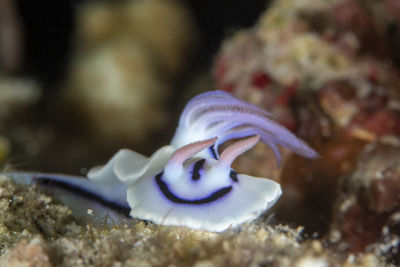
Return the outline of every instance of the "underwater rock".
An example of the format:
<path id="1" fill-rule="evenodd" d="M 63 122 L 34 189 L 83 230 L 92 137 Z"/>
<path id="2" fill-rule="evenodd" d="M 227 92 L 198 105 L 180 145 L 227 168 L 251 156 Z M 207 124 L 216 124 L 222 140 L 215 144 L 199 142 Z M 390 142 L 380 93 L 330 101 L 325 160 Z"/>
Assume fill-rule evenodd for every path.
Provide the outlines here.
<path id="1" fill-rule="evenodd" d="M 398 215 L 400 211 L 400 147 L 398 139 L 391 137 L 386 137 L 367 146 L 359 157 L 354 171 L 343 179 L 339 197 L 335 207 L 334 221 L 330 232 L 339 231 L 342 237 L 342 241 L 347 245 L 349 250 L 353 252 L 361 252 L 370 245 L 376 242 L 382 241 L 389 236 L 399 234 L 398 224 L 400 220 Z"/>
<path id="2" fill-rule="evenodd" d="M 400 86 L 396 57 L 398 53 L 398 30 L 399 26 L 396 15 L 396 8 L 389 12 L 391 1 L 382 2 L 349 0 L 311 0 L 305 1 L 282 0 L 273 2 L 252 28 L 239 31 L 225 40 L 215 60 L 213 75 L 219 87 L 241 98 L 260 106 L 274 114 L 279 122 L 310 143 L 322 157 L 314 163 L 286 153 L 282 170 L 277 174 L 283 190 L 283 196 L 277 208 L 276 215 L 279 220 L 305 226 L 307 233 L 327 234 L 330 228 L 332 215 L 342 178 L 352 170 L 359 155 L 365 145 L 385 135 L 400 135 L 400 115 L 398 90 Z M 273 168 L 265 166 L 262 170 L 268 173 Z M 237 163 L 239 166 L 244 159 L 239 159 Z"/>
<path id="3" fill-rule="evenodd" d="M 397 49 L 391 49 L 393 36 L 389 34 L 387 28 L 396 26 L 393 16 L 387 16 L 384 3 L 374 3 L 351 0 L 332 0 L 328 1 L 316 0 L 303 1 L 283 0 L 274 2 L 260 18 L 257 24 L 251 29 L 239 31 L 224 41 L 220 52 L 217 56 L 214 74 L 218 83 L 222 89 L 231 91 L 242 90 L 247 86 L 249 90 L 253 89 L 252 82 L 259 85 L 262 89 L 273 82 L 286 87 L 297 83 L 299 87 L 308 90 L 317 90 L 325 83 L 331 80 L 367 77 L 373 69 L 386 69 L 385 64 L 375 61 L 371 64 L 371 58 L 390 61 L 392 53 L 396 53 Z"/>
<path id="4" fill-rule="evenodd" d="M 389 62 L 397 52 L 395 36 L 387 29 L 399 27 L 394 17 L 388 16 L 383 3 L 366 3 L 354 0 L 332 0 L 328 1 L 314 0 L 297 2 L 292 0 L 283 0 L 274 2 L 260 18 L 258 22 L 252 29 L 240 31 L 224 41 L 222 48 L 216 60 L 215 75 L 218 84 L 222 85 L 222 89 L 234 91 L 239 87 L 250 86 L 252 79 L 257 73 L 262 74 L 261 84 L 268 84 L 272 81 L 286 87 L 296 83 L 302 88 L 308 90 L 317 90 L 325 83 L 331 80 L 340 79 L 367 77 L 371 70 L 370 58 L 383 59 Z M 385 64 L 374 62 L 375 68 L 385 68 Z"/>
<path id="5" fill-rule="evenodd" d="M 332 21 L 332 41 L 337 43 L 341 47 L 347 49 L 347 51 L 354 55 L 367 54 L 372 54 L 378 57 L 388 57 L 388 49 L 387 38 L 385 38 L 385 29 L 390 23 L 390 17 L 386 16 L 386 12 L 383 4 L 374 4 L 372 3 L 366 4 L 358 0 L 342 0 L 333 5 L 330 13 Z M 351 50 L 349 45 L 345 46 L 346 38 L 346 34 L 351 34 L 357 44 Z"/>
<path id="6" fill-rule="evenodd" d="M 357 90 L 354 84 L 350 83 L 350 81 L 342 80 L 336 80 L 326 83 L 318 92 L 319 102 L 324 111 L 327 113 L 338 126 L 343 127 L 347 126 L 358 111 L 357 100 Z"/>
<path id="7" fill-rule="evenodd" d="M 397 69 L 390 64 L 390 57 L 394 52 L 388 48 L 394 44 L 386 30 L 393 22 L 394 18 L 386 15 L 383 3 L 361 3 L 361 1 L 345 0 L 333 0 L 327 1 L 315 0 L 303 1 L 283 0 L 274 2 L 260 18 L 258 22 L 253 28 L 239 31 L 225 40 L 218 55 L 216 56 L 213 73 L 217 84 L 222 90 L 228 91 L 239 97 L 266 109 L 275 114 L 279 122 L 294 132 L 304 127 L 300 112 L 292 107 L 296 104 L 304 105 L 299 109 L 306 110 L 311 105 L 319 105 L 315 100 L 303 102 L 301 94 L 311 94 L 343 82 L 355 87 L 357 98 L 364 98 L 365 102 L 371 101 L 368 94 L 378 91 L 380 87 L 389 88 L 388 92 L 396 90 L 400 85 Z M 349 122 L 360 109 L 357 105 L 341 101 L 339 96 L 333 96 L 331 87 L 320 93 L 319 98 L 322 103 L 322 107 L 329 116 L 323 115 L 325 121 L 332 116 L 335 123 L 342 125 Z M 354 121 L 356 125 L 360 120 L 363 128 L 375 128 L 366 124 L 376 123 L 383 118 L 386 122 L 382 134 L 393 134 L 396 130 L 390 127 L 396 119 L 396 114 L 387 111 L 377 113 L 373 122 L 363 122 L 363 116 Z M 372 38 L 380 38 L 374 42 L 368 41 Z M 387 55 L 382 55 L 381 51 L 389 51 Z M 335 104 L 340 104 L 340 108 L 335 110 Z M 370 115 L 362 111 L 366 117 Z M 361 132 L 356 130 L 355 135 Z"/>
<path id="8" fill-rule="evenodd" d="M 375 141 L 379 136 L 390 135 L 400 135 L 400 121 L 399 96 L 394 87 L 388 88 L 368 82 L 361 83 L 355 83 L 349 80 L 338 80 L 332 81 L 326 84 L 318 91 L 318 95 L 321 106 L 326 113 L 338 126 L 343 127 L 346 132 L 350 136 L 368 141 Z"/>

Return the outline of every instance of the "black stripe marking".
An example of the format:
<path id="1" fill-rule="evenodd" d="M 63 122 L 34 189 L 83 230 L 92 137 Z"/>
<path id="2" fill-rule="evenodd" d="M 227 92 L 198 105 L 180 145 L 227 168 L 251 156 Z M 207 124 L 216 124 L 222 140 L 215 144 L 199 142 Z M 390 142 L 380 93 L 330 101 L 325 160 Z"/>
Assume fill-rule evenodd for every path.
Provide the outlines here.
<path id="1" fill-rule="evenodd" d="M 161 179 L 164 172 L 160 172 L 155 178 L 156 182 L 164 196 L 171 201 L 178 204 L 184 204 L 197 205 L 208 204 L 218 200 L 228 194 L 232 190 L 232 186 L 228 186 L 218 190 L 213 193 L 207 197 L 203 198 L 190 200 L 191 199 L 184 199 L 177 196 L 172 193 L 169 188 L 167 184 Z"/>
<path id="2" fill-rule="evenodd" d="M 214 145 L 210 146 L 209 148 L 213 158 L 216 159 L 218 159 L 217 153 L 216 153 Z"/>
<path id="3" fill-rule="evenodd" d="M 53 187 L 60 188 L 64 190 L 81 196 L 87 199 L 98 202 L 102 205 L 118 212 L 128 217 L 131 210 L 129 206 L 122 205 L 116 202 L 110 201 L 101 197 L 100 195 L 94 193 L 72 184 L 66 182 L 54 180 L 50 178 L 40 177 L 35 177 L 36 184 L 43 185 Z"/>
<path id="4" fill-rule="evenodd" d="M 238 176 L 237 178 L 238 173 L 235 171 L 231 170 L 229 175 L 232 181 L 234 182 L 238 182 Z"/>
<path id="5" fill-rule="evenodd" d="M 205 162 L 205 159 L 202 159 L 198 161 L 194 164 L 193 168 L 192 175 L 191 179 L 196 181 L 200 179 L 201 177 L 200 173 L 200 169 L 202 169 Z"/>

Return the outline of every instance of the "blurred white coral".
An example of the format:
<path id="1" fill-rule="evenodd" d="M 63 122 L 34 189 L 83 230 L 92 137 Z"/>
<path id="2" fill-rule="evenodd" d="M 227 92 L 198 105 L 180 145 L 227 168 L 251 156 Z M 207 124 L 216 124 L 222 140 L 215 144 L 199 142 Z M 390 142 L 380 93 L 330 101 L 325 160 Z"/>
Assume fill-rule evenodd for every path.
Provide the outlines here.
<path id="1" fill-rule="evenodd" d="M 183 70 L 187 62 L 188 54 L 195 45 L 197 38 L 195 27 L 190 15 L 184 6 L 177 1 L 171 0 L 141 0 L 137 1 L 130 1 L 125 11 L 126 24 L 128 33 L 137 37 L 152 48 L 162 60 L 163 65 L 167 70 L 173 74 L 178 74 Z"/>
<path id="2" fill-rule="evenodd" d="M 192 53 L 197 37 L 194 24 L 187 9 L 179 2 L 172 0 L 132 0 L 119 2 L 93 2 L 82 6 L 77 17 L 77 35 L 74 54 L 69 77 L 67 95 L 68 100 L 76 104 L 95 133 L 102 140 L 110 141 L 114 140 L 131 142 L 137 144 L 142 144 L 150 134 L 160 131 L 166 124 L 168 117 L 167 102 L 172 90 L 174 79 L 178 77 L 185 68 Z"/>
<path id="3" fill-rule="evenodd" d="M 6 118 L 12 116 L 12 112 L 33 105 L 37 103 L 40 97 L 41 93 L 41 89 L 38 83 L 34 80 L 27 78 L 14 78 L 6 76 L 0 76 L 0 122 Z"/>
<path id="4" fill-rule="evenodd" d="M 165 124 L 167 117 L 164 111 L 164 103 L 169 89 L 160 77 L 160 73 L 150 51 L 139 43 L 121 41 L 113 42 L 86 53 L 76 61 L 72 73 L 70 96 L 89 119 L 89 122 L 102 138 L 117 138 L 125 140 L 134 140 L 140 142 L 145 140 L 147 133 L 155 128 Z"/>
<path id="5" fill-rule="evenodd" d="M 188 52 L 192 51 L 197 41 L 197 33 L 196 28 L 189 12 L 179 1 L 171 0 L 131 0 L 129 1 L 116 3 L 110 2 L 90 3 L 82 7 L 81 11 L 78 15 L 78 45 L 82 48 L 86 47 L 90 49 L 99 44 L 121 38 L 132 38 L 141 41 L 160 57 L 161 63 L 165 70 L 173 74 L 179 74 L 184 68 L 187 62 L 188 56 Z"/>

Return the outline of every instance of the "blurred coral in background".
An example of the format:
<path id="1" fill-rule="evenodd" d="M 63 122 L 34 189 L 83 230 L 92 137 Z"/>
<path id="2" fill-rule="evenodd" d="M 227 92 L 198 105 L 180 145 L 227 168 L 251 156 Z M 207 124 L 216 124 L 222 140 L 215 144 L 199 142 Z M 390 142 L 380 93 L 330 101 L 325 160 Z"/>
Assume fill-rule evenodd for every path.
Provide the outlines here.
<path id="1" fill-rule="evenodd" d="M 187 66 L 191 56 L 194 52 L 198 35 L 195 25 L 186 7 L 178 1 L 170 0 L 159 0 L 137 1 L 133 0 L 119 3 L 103 2 L 85 4 L 79 11 L 77 17 L 77 29 L 74 53 L 70 68 L 70 74 L 68 78 L 66 97 L 76 105 L 80 115 L 86 116 L 85 120 L 89 125 L 95 138 L 99 137 L 103 143 L 114 143 L 117 139 L 121 144 L 128 143 L 144 147 L 154 136 L 154 132 L 159 132 L 168 126 L 171 115 L 168 107 L 176 82 Z"/>
<path id="2" fill-rule="evenodd" d="M 277 210 L 277 220 L 306 226 L 307 233 L 334 239 L 334 235 L 341 236 L 342 247 L 355 252 L 382 248 L 381 253 L 389 253 L 385 246 L 372 246 L 375 242 L 390 243 L 399 234 L 398 229 L 390 226 L 399 223 L 397 214 L 400 210 L 397 168 L 396 164 L 400 133 L 400 90 L 398 49 L 400 32 L 400 6 L 396 1 L 318 0 L 301 1 L 283 0 L 274 2 L 253 28 L 236 32 L 224 42 L 215 60 L 214 75 L 219 87 L 273 112 L 281 123 L 307 140 L 321 155 L 321 159 L 314 162 L 289 155 L 278 178 L 282 184 L 284 195 Z M 271 174 L 270 166 L 258 167 L 258 162 L 266 162 L 269 152 L 254 153 L 255 160 L 252 165 L 247 159 L 245 164 L 250 171 L 255 169 L 263 175 Z M 388 143 L 383 141 L 387 138 L 397 140 Z M 351 182 L 353 190 L 346 189 Z"/>

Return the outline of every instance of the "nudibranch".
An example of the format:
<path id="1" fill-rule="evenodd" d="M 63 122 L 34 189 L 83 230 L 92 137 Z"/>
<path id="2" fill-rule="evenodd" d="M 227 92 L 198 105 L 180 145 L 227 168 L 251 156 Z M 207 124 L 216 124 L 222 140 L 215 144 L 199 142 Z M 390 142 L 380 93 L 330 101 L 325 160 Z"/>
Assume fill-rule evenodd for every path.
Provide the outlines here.
<path id="1" fill-rule="evenodd" d="M 105 206 L 129 212 L 131 217 L 165 225 L 185 226 L 190 228 L 218 232 L 254 219 L 274 205 L 282 193 L 280 185 L 273 180 L 241 174 L 232 169 L 231 165 L 235 158 L 249 150 L 260 141 L 270 147 L 274 153 L 279 164 L 282 159 L 277 145 L 281 145 L 300 155 L 314 159 L 318 154 L 304 142 L 289 131 L 272 120 L 273 115 L 228 93 L 220 91 L 211 91 L 199 95 L 191 99 L 182 112 L 178 126 L 170 144 L 160 148 L 149 158 L 128 149 L 121 149 L 104 166 L 94 167 L 87 174 L 88 179 L 69 179 L 65 177 L 36 176 L 35 181 L 39 183 L 50 181 L 64 188 L 78 191 Z M 239 139 L 219 153 L 218 147 L 223 143 L 233 139 Z"/>
<path id="2" fill-rule="evenodd" d="M 270 146 L 280 163 L 279 144 L 303 156 L 312 158 L 318 156 L 315 151 L 289 131 L 271 120 L 271 114 L 228 93 L 220 91 L 212 91 L 198 95 L 188 102 L 180 117 L 179 124 L 170 144 L 159 149 L 149 159 L 135 152 L 124 149 L 119 152 L 104 166 L 91 169 L 88 174 L 88 178 L 95 183 L 107 186 L 114 186 L 122 182 L 127 186 L 127 201 L 131 209 L 130 215 L 135 218 L 153 221 L 158 224 L 183 226 L 211 231 L 220 231 L 254 219 L 273 205 L 281 195 L 281 189 L 279 184 L 269 179 L 254 177 L 237 173 L 230 167 L 233 160 L 260 141 Z M 219 155 L 218 146 L 228 140 L 246 138 L 229 146 Z"/>

